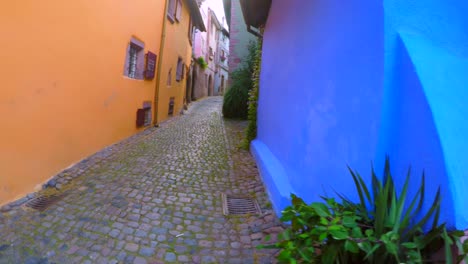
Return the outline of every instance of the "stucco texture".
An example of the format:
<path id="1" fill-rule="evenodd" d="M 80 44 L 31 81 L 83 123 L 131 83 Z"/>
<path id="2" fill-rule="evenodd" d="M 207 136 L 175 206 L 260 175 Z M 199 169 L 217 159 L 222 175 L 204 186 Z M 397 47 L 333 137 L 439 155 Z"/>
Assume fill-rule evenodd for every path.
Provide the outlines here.
<path id="1" fill-rule="evenodd" d="M 138 132 L 135 123 L 137 109 L 142 107 L 143 101 L 154 101 L 155 81 L 134 80 L 123 76 L 127 47 L 132 36 L 144 42 L 146 50 L 159 54 L 159 49 L 165 1 L 154 0 L 141 2 L 118 1 L 65 1 L 53 0 L 45 2 L 28 0 L 20 2 L 3 2 L 0 9 L 0 21 L 3 38 L 0 53 L 0 77 L 2 84 L 0 91 L 0 119 L 3 127 L 0 139 L 0 204 L 21 196 L 63 169 L 102 148 Z"/>

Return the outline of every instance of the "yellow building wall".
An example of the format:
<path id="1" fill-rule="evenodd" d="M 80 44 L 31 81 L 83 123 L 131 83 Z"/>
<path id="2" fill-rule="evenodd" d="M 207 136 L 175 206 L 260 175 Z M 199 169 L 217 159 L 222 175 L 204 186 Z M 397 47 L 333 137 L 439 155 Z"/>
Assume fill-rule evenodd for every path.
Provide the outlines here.
<path id="1" fill-rule="evenodd" d="M 183 11 L 180 21 L 171 23 L 166 16 L 166 34 L 162 61 L 160 83 L 159 81 L 157 121 L 162 122 L 168 119 L 169 103 L 171 97 L 175 97 L 174 111 L 173 116 L 179 115 L 179 114 L 183 107 L 186 87 L 186 78 L 187 68 L 190 64 L 192 55 L 192 48 L 188 38 L 189 34 L 190 12 L 188 8 L 187 3 L 183 0 Z M 184 62 L 185 72 L 183 79 L 179 82 L 176 81 L 177 63 L 180 56 Z M 172 68 L 171 85 L 168 85 L 169 70 Z"/>
<path id="2" fill-rule="evenodd" d="M 165 0 L 128 1 L 102 0 L 97 1 L 85 0 L 66 1 L 60 0 L 23 0 L 19 1 L 3 1 L 0 5 L 0 32 L 2 36 L 0 55 L 0 123 L 2 129 L 0 133 L 0 204 L 16 199 L 33 190 L 56 173 L 107 146 L 138 132 L 135 122 L 137 109 L 142 107 L 143 101 L 154 101 L 156 82 L 130 79 L 123 75 L 127 47 L 132 35 L 145 43 L 145 53 L 149 50 L 159 55 Z"/>

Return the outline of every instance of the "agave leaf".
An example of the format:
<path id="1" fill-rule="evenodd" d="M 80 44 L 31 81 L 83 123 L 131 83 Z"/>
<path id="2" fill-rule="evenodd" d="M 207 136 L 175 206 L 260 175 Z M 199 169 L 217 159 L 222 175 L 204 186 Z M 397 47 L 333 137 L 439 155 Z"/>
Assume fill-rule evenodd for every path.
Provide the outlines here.
<path id="1" fill-rule="evenodd" d="M 423 170 L 422 176 L 422 180 L 420 190 L 421 188 L 420 196 L 421 194 L 420 198 L 419 203 L 417 207 L 414 212 L 414 214 L 413 216 L 417 215 L 421 210 L 424 202 L 425 190 L 425 173 Z"/>
<path id="2" fill-rule="evenodd" d="M 452 259 L 452 254 L 451 245 L 454 243 L 448 235 L 445 228 L 444 230 L 443 230 L 443 236 L 442 234 L 445 244 L 444 242 L 445 248 L 445 259 L 446 263 L 453 263 Z"/>
<path id="3" fill-rule="evenodd" d="M 371 172 L 372 178 L 372 188 L 374 200 L 376 200 L 378 195 L 381 191 L 382 189 L 382 185 L 380 181 L 376 175 L 373 165 L 372 166 Z M 372 205 L 375 206 L 375 204 Z"/>
<path id="4" fill-rule="evenodd" d="M 418 190 L 414 196 L 409 206 L 405 212 L 404 217 L 403 215 L 400 227 L 403 229 L 406 229 L 409 225 L 411 219 L 414 219 L 414 215 L 412 213 L 413 207 L 415 206 L 418 199 L 418 197 L 420 197 L 422 192 L 424 191 L 424 178 L 422 178 L 422 182 Z"/>
<path id="5" fill-rule="evenodd" d="M 398 202 L 396 205 L 396 212 L 394 226 L 393 231 L 396 232 L 400 229 L 401 219 L 403 212 L 403 211 L 405 204 L 407 193 L 410 177 L 411 172 L 411 168 L 408 169 L 408 170 L 406 179 L 401 193 L 399 197 Z"/>
<path id="6" fill-rule="evenodd" d="M 433 229 L 437 227 L 439 221 L 440 211 L 440 204 L 435 211 L 435 214 L 433 219 L 432 228 Z"/>
<path id="7" fill-rule="evenodd" d="M 386 217 L 387 221 L 386 227 L 394 227 L 395 225 L 398 221 L 397 216 L 397 212 L 398 208 L 397 207 L 397 203 L 396 192 L 394 191 L 390 193 L 391 197 L 391 202 L 388 206 L 388 217 Z"/>
<path id="8" fill-rule="evenodd" d="M 377 198 L 375 201 L 375 232 L 377 236 L 381 236 L 384 233 L 387 219 L 387 210 L 389 207 L 388 203 L 391 201 L 391 196 L 389 195 L 391 188 L 392 190 L 392 185 L 391 178 L 387 177 L 385 184 L 381 190 L 377 194 Z"/>
<path id="9" fill-rule="evenodd" d="M 440 207 L 441 198 L 440 187 L 439 187 L 433 202 L 431 207 L 427 213 L 425 215 L 418 223 L 413 226 L 413 231 L 419 228 L 423 228 L 424 226 L 430 218 Z"/>
<path id="10" fill-rule="evenodd" d="M 363 190 L 366 198 L 367 200 L 367 202 L 371 202 L 372 200 L 368 189 L 365 182 L 361 176 L 357 172 L 358 179 Z M 366 203 L 365 207 L 367 205 Z"/>
<path id="11" fill-rule="evenodd" d="M 362 188 L 359 180 L 358 179 L 358 178 L 351 168 L 348 165 L 349 172 L 351 173 L 353 180 L 355 184 L 356 189 L 357 189 L 360 201 L 360 203 L 361 207 L 365 208 L 366 207 L 366 203 L 364 197 Z"/>

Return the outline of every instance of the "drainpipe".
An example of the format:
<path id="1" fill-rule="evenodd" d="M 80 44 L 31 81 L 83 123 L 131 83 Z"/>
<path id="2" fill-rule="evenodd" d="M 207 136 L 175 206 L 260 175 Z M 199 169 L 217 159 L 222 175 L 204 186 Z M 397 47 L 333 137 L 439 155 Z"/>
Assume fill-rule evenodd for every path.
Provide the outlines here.
<path id="1" fill-rule="evenodd" d="M 155 107 L 153 122 L 154 126 L 158 127 L 158 117 L 159 97 L 159 93 L 160 83 L 162 68 L 163 56 L 165 43 L 166 33 L 167 14 L 168 6 L 168 1 L 170 1 L 171 0 L 166 0 L 165 3 L 163 18 L 163 25 L 161 38 L 160 47 L 159 59 L 158 61 L 156 81 L 154 101 Z"/>

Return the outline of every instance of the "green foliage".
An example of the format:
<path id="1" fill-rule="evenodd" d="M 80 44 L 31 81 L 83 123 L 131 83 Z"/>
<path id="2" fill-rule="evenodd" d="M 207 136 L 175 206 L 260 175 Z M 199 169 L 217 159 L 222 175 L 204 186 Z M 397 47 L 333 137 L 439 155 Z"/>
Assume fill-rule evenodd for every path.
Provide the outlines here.
<path id="1" fill-rule="evenodd" d="M 223 104 L 223 109 L 222 109 L 224 117 L 229 118 L 236 118 L 247 119 L 249 91 L 251 90 L 253 85 L 252 78 L 254 64 L 254 60 L 256 52 L 256 44 L 252 42 L 249 46 L 249 51 L 248 55 L 240 68 L 231 73 L 230 77 L 232 84 L 225 94 Z"/>
<path id="2" fill-rule="evenodd" d="M 252 88 L 249 93 L 248 110 L 248 119 L 249 123 L 246 132 L 246 136 L 243 142 L 243 146 L 245 149 L 249 149 L 251 141 L 255 139 L 257 135 L 257 109 L 259 90 L 259 81 L 261 68 L 262 48 L 262 39 L 260 38 L 257 43 L 257 46 L 255 52 L 253 68 L 252 81 Z"/>
<path id="3" fill-rule="evenodd" d="M 460 238 L 465 234 L 461 231 L 448 232 L 444 224 L 438 224 L 441 198 L 439 190 L 436 194 L 430 208 L 425 214 L 421 214 L 425 193 L 425 186 L 424 173 L 416 195 L 408 197 L 407 193 L 409 186 L 410 172 L 409 170 L 402 191 L 397 193 L 390 171 L 390 166 L 387 158 L 383 180 L 379 180 L 372 168 L 372 183 L 370 187 L 366 186 L 361 176 L 353 170 L 349 170 L 354 181 L 360 202 L 355 203 L 340 195 L 342 202 L 338 203 L 335 199 L 323 197 L 324 203 L 317 202 L 308 205 L 298 197 L 292 194 L 292 205 L 284 210 L 281 220 L 292 225 L 282 234 L 278 243 L 261 248 L 277 248 L 281 249 L 277 258 L 280 263 L 409 263 L 432 262 L 433 254 L 444 247 L 445 253 L 445 263 L 459 263 L 467 258 L 468 248 L 468 242 L 461 243 Z M 454 242 L 462 254 L 453 260 L 451 248 Z M 423 227 L 430 226 L 430 231 L 423 233 Z"/>
<path id="4" fill-rule="evenodd" d="M 200 66 L 203 70 L 207 68 L 208 66 L 208 64 L 202 56 L 201 56 L 197 58 L 196 61 Z"/>

